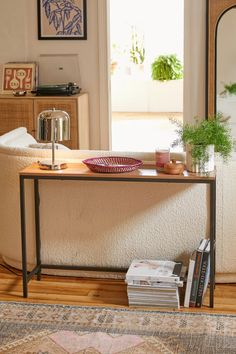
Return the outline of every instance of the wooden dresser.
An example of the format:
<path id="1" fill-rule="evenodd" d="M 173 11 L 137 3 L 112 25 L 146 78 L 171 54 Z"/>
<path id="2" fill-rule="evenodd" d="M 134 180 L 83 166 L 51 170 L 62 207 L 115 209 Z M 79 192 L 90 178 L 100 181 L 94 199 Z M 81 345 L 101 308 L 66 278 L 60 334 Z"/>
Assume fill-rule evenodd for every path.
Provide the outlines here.
<path id="1" fill-rule="evenodd" d="M 53 108 L 66 111 L 70 115 L 71 135 L 71 140 L 62 143 L 72 149 L 89 149 L 89 134 L 88 93 L 82 93 L 70 96 L 37 96 L 29 94 L 22 97 L 16 97 L 12 95 L 0 95 L 0 135 L 4 134 L 18 127 L 26 127 L 29 133 L 36 138 L 37 118 L 38 114 L 44 110 L 53 109 Z"/>

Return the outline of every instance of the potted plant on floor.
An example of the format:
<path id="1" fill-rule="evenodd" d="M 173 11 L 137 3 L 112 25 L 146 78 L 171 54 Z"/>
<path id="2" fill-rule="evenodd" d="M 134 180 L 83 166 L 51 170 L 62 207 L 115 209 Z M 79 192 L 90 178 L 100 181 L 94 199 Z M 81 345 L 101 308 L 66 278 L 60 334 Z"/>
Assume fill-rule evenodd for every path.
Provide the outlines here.
<path id="1" fill-rule="evenodd" d="M 195 124 L 182 124 L 175 121 L 177 128 L 178 139 L 173 142 L 172 147 L 181 144 L 185 146 L 186 154 L 186 167 L 188 171 L 195 172 L 210 172 L 214 170 L 214 153 L 218 153 L 222 157 L 224 162 L 227 161 L 235 147 L 235 142 L 231 135 L 231 131 L 227 123 L 221 114 L 218 114 L 214 117 L 203 120 L 196 119 Z"/>

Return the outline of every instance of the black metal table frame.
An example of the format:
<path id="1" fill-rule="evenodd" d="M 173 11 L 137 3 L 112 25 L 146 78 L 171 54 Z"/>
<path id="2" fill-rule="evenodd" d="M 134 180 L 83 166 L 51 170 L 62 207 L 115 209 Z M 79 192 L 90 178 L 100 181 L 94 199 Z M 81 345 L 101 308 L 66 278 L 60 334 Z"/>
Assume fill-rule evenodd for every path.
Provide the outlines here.
<path id="1" fill-rule="evenodd" d="M 40 228 L 40 207 L 39 184 L 39 180 L 73 180 L 96 181 L 114 181 L 157 183 L 206 184 L 210 186 L 210 256 L 210 288 L 209 305 L 212 309 L 214 306 L 215 270 L 215 251 L 216 229 L 216 178 L 212 179 L 186 178 L 181 179 L 177 178 L 158 178 L 150 177 L 146 178 L 138 177 L 127 178 L 123 177 L 113 177 L 110 175 L 106 177 L 86 176 L 80 175 L 76 176 L 50 175 L 20 175 L 20 203 L 21 225 L 22 262 L 23 288 L 23 297 L 28 298 L 28 283 L 34 275 L 37 275 L 37 280 L 40 280 L 41 276 L 41 269 L 48 269 L 79 270 L 116 272 L 124 272 L 128 269 L 119 268 L 99 267 L 77 266 L 63 265 L 43 264 L 41 261 L 41 251 Z M 27 256 L 25 206 L 25 179 L 29 179 L 34 180 L 34 196 L 35 218 L 36 257 L 36 265 L 31 272 L 27 272 Z"/>

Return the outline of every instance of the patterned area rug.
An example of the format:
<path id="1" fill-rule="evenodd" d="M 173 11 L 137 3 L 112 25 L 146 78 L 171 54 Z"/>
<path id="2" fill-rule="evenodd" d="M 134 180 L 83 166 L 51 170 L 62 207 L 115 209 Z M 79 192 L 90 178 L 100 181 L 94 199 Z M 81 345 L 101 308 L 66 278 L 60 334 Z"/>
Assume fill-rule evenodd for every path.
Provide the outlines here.
<path id="1" fill-rule="evenodd" d="M 215 315 L 168 312 L 116 309 L 96 307 L 85 307 L 54 305 L 41 305 L 20 303 L 0 302 L 0 353 L 19 354 L 101 354 L 131 354 L 144 354 L 163 353 L 167 354 L 178 353 L 197 353 L 201 354 L 216 353 L 236 353 L 236 316 L 230 315 Z"/>

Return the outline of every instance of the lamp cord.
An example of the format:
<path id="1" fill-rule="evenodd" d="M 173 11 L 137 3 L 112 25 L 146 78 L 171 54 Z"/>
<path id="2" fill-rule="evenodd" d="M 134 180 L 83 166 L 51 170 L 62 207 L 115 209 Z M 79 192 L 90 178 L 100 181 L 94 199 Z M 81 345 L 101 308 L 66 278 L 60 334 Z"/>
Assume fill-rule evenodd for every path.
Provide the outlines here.
<path id="1" fill-rule="evenodd" d="M 2 263 L 0 263 L 0 267 L 4 268 L 5 269 L 11 273 L 15 274 L 13 275 L 21 276 L 21 274 L 19 272 L 15 271 L 8 266 Z"/>

